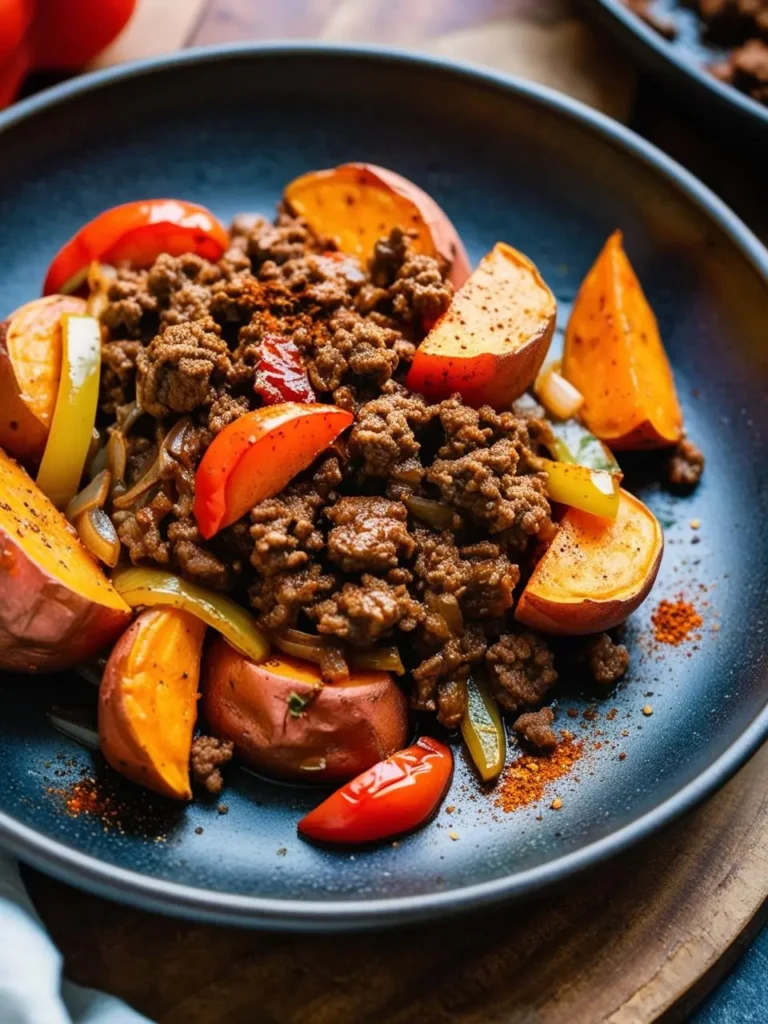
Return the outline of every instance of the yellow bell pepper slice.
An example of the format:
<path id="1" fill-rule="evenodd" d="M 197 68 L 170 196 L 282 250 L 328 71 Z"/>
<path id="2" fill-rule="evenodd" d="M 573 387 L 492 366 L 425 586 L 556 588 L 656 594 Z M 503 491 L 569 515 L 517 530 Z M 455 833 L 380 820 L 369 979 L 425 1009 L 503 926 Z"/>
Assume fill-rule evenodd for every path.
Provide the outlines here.
<path id="1" fill-rule="evenodd" d="M 97 412 L 101 358 L 101 339 L 99 323 L 94 317 L 76 314 L 63 314 L 62 319 L 62 367 L 56 403 L 46 444 L 36 483 L 58 509 L 64 508 L 78 491 L 90 445 Z"/>
<path id="2" fill-rule="evenodd" d="M 537 460 L 536 466 L 547 474 L 547 492 L 550 499 L 604 518 L 615 519 L 618 513 L 620 498 L 620 477 L 605 470 L 599 470 L 573 463 L 555 461 L 543 458 Z"/>
<path id="3" fill-rule="evenodd" d="M 111 577 L 112 584 L 129 607 L 169 606 L 190 612 L 218 632 L 237 650 L 252 661 L 259 662 L 267 658 L 270 651 L 269 642 L 247 610 L 225 595 L 190 582 L 174 574 L 160 569 L 134 567 L 115 570 Z"/>
<path id="4" fill-rule="evenodd" d="M 475 674 L 467 681 L 467 705 L 461 724 L 462 737 L 483 781 L 491 781 L 499 775 L 504 765 L 506 757 L 506 734 L 497 704 L 491 693 L 487 680 L 483 676 Z"/>

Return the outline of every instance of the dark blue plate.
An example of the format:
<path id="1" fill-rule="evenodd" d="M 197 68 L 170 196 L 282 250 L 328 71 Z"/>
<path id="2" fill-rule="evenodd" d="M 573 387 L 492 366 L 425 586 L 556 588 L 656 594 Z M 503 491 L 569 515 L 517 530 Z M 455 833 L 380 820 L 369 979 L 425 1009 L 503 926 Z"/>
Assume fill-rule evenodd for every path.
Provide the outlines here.
<path id="1" fill-rule="evenodd" d="M 4 678 L 0 694 L 0 755 L 6 781 L 0 793 L 0 836 L 21 857 L 57 876 L 115 898 L 201 918 L 284 928 L 374 927 L 448 913 L 541 889 L 625 847 L 714 791 L 768 733 L 765 625 L 768 620 L 768 535 L 765 529 L 768 366 L 768 255 L 742 224 L 694 178 L 631 132 L 561 95 L 487 72 L 393 52 L 289 45 L 196 52 L 92 75 L 29 100 L 0 117 L 0 312 L 37 295 L 50 255 L 81 223 L 105 207 L 140 196 L 180 196 L 206 203 L 225 219 L 240 210 L 272 210 L 285 182 L 305 170 L 359 158 L 393 167 L 430 191 L 455 221 L 475 260 L 501 237 L 532 256 L 559 297 L 561 326 L 580 281 L 608 234 L 618 225 L 662 324 L 691 432 L 710 459 L 704 483 L 693 498 L 672 499 L 639 467 L 638 486 L 667 528 L 667 551 L 655 593 L 628 628 L 634 649 L 632 675 L 599 705 L 597 719 L 559 717 L 585 741 L 582 761 L 538 806 L 506 814 L 479 787 L 461 757 L 447 806 L 431 826 L 397 844 L 363 852 L 324 852 L 297 840 L 297 818 L 317 800 L 316 792 L 273 784 L 237 769 L 224 796 L 230 812 L 219 816 L 214 801 L 179 809 L 107 780 L 107 807 L 73 816 L 66 809 L 80 772 L 104 773 L 98 759 L 52 731 L 44 719 L 48 704 L 79 702 L 87 685 L 68 679 Z M 705 619 L 700 643 L 657 651 L 649 641 L 649 616 L 657 600 L 693 589 Z M 587 698 L 564 698 L 562 707 L 587 708 Z M 561 812 L 548 809 L 555 793 L 564 800 Z"/>
<path id="2" fill-rule="evenodd" d="M 711 44 L 702 35 L 701 22 L 685 0 L 657 0 L 653 10 L 675 21 L 679 31 L 675 40 L 668 40 L 628 9 L 623 0 L 589 0 L 589 5 L 598 17 L 655 76 L 711 124 L 714 119 L 731 138 L 768 146 L 768 108 L 737 89 L 716 79 L 708 70 L 709 66 L 723 59 L 727 52 L 725 48 Z"/>

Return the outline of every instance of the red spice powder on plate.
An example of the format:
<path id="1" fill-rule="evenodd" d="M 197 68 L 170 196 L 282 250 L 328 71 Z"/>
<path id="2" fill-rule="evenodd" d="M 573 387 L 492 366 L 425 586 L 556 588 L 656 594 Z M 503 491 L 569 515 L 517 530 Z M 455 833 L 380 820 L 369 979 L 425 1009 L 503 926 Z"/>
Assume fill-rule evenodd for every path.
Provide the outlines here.
<path id="1" fill-rule="evenodd" d="M 674 601 L 662 600 L 653 614 L 652 619 L 656 641 L 676 646 L 689 639 L 692 633 L 701 627 L 703 620 L 692 603 L 683 599 L 682 594 Z"/>
<path id="2" fill-rule="evenodd" d="M 548 755 L 523 755 L 511 764 L 505 771 L 501 778 L 495 794 L 495 804 L 505 811 L 510 812 L 539 801 L 543 796 L 549 784 L 569 773 L 583 753 L 583 741 L 575 741 L 569 733 L 562 733 L 563 737 L 553 752 Z"/>

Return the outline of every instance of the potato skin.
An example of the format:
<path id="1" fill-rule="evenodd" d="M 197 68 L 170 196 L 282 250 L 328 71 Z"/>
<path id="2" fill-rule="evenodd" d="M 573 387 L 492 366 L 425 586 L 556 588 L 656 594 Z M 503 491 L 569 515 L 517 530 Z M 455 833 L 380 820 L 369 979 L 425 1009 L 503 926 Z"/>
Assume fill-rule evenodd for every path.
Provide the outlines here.
<path id="1" fill-rule="evenodd" d="M 614 628 L 624 622 L 644 601 L 654 585 L 662 557 L 661 549 L 640 589 L 626 598 L 607 601 L 595 601 L 585 600 L 577 605 L 554 602 L 527 590 L 521 596 L 514 617 L 526 625 L 549 635 L 576 636 L 600 633 Z"/>
<path id="2" fill-rule="evenodd" d="M 18 540 L 0 528 L 0 669 L 30 673 L 68 669 L 95 655 L 115 639 L 130 620 L 132 613 L 98 604 L 77 594 L 37 565 L 27 556 Z"/>
<path id="3" fill-rule="evenodd" d="M 288 703 L 292 693 L 304 699 L 311 696 L 320 677 L 316 666 L 281 655 L 258 665 L 243 657 L 218 636 L 205 654 L 202 675 L 203 713 L 214 736 L 233 741 L 240 760 L 259 771 L 277 778 L 307 782 L 335 782 L 350 779 L 404 746 L 408 738 L 408 710 L 405 696 L 389 674 L 384 672 L 355 673 L 347 683 L 326 684 L 297 717 L 291 715 Z"/>
<path id="4" fill-rule="evenodd" d="M 65 519 L 20 466 L 0 448 L 0 668 L 20 672 L 53 671 L 72 667 L 97 653 L 115 639 L 132 618 L 132 611 L 119 596 Z"/>

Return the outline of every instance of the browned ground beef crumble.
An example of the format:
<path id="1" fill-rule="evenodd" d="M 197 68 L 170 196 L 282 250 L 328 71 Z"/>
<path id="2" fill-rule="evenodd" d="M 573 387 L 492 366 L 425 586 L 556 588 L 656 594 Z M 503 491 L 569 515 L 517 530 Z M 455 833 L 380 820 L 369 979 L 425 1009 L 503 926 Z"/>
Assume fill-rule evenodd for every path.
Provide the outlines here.
<path id="1" fill-rule="evenodd" d="M 104 346 L 100 424 L 111 432 L 123 428 L 127 449 L 126 490 L 147 479 L 134 501 L 112 514 L 121 541 L 134 564 L 165 566 L 191 580 L 225 591 L 251 606 L 262 628 L 274 633 L 291 627 L 318 633 L 330 642 L 323 669 L 327 680 L 339 679 L 347 670 L 343 651 L 380 642 L 398 645 L 409 673 L 413 708 L 435 713 L 446 727 L 458 726 L 466 704 L 465 682 L 474 666 L 487 665 L 498 702 L 512 713 L 540 706 L 557 679 L 553 653 L 545 637 L 516 628 L 511 615 L 522 565 L 536 542 L 551 539 L 553 527 L 544 478 L 532 462 L 550 428 L 532 402 L 506 412 L 468 408 L 458 395 L 433 404 L 401 384 L 425 327 L 447 308 L 453 291 L 438 260 L 411 253 L 408 238 L 398 229 L 379 242 L 368 268 L 312 235 L 304 222 L 280 211 L 275 224 L 256 216 L 239 217 L 233 226 L 231 248 L 216 265 L 194 256 L 160 256 L 148 271 L 119 268 L 102 318 L 112 339 Z M 356 415 L 351 430 L 279 494 L 256 505 L 247 516 L 206 543 L 192 514 L 195 470 L 213 436 L 240 415 L 262 404 L 254 386 L 263 339 L 276 333 L 295 342 L 319 401 L 336 402 Z M 204 737 L 195 742 L 193 776 L 213 792 L 220 783 L 218 768 L 232 753 L 226 746 Z M 551 747 L 550 712 L 518 720 L 519 730 L 534 746 Z M 431 499 L 447 518 L 437 527 L 412 514 L 408 501 Z M 595 672 L 604 675 L 627 655 L 600 649 Z"/>
<path id="2" fill-rule="evenodd" d="M 539 750 L 546 751 L 554 750 L 558 742 L 558 738 L 551 726 L 555 716 L 550 708 L 543 708 L 538 711 L 524 713 L 517 718 L 513 725 L 514 731 L 529 745 Z"/>
<path id="3" fill-rule="evenodd" d="M 225 741 L 209 736 L 202 735 L 195 738 L 192 745 L 190 763 L 191 774 L 194 783 L 215 795 L 221 792 L 224 780 L 220 769 L 232 760 L 234 753 L 234 744 L 229 741 Z"/>

